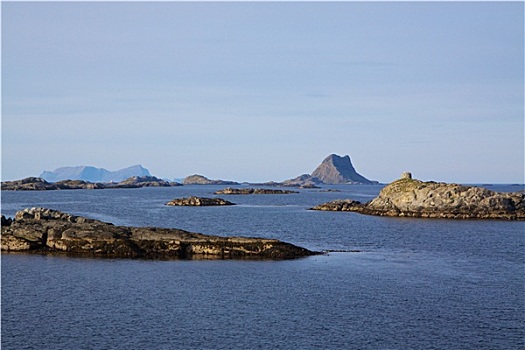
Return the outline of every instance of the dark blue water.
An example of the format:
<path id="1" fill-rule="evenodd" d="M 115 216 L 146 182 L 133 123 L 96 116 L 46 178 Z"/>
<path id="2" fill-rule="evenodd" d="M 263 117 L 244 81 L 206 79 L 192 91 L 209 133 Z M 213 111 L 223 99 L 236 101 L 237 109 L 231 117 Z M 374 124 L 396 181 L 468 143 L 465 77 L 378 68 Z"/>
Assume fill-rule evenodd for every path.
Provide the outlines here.
<path id="1" fill-rule="evenodd" d="M 208 234 L 273 237 L 316 250 L 357 250 L 361 252 L 341 252 L 289 261 L 159 261 L 87 259 L 2 253 L 2 349 L 266 349 L 270 348 L 319 349 L 516 349 L 525 347 L 525 222 L 469 221 L 381 218 L 349 213 L 307 211 L 309 207 L 334 199 L 349 198 L 365 201 L 372 199 L 382 186 L 339 186 L 340 192 L 305 190 L 293 195 L 227 196 L 237 207 L 168 207 L 163 204 L 174 198 L 190 195 L 212 196 L 214 191 L 224 187 L 186 186 L 177 188 L 24 192 L 2 192 L 2 213 L 10 216 L 23 207 L 44 206 L 123 225 L 175 227 Z M 494 186 L 500 190 L 519 190 L 523 188 Z"/>

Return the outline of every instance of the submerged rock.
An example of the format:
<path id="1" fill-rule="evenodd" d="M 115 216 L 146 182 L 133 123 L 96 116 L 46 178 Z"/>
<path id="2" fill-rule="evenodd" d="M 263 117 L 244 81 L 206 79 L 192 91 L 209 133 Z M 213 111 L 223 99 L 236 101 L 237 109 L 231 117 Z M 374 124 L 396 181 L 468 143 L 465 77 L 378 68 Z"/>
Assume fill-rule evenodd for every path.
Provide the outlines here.
<path id="1" fill-rule="evenodd" d="M 182 230 L 150 227 L 131 227 L 119 226 L 50 209 L 40 208 L 30 208 L 17 212 L 13 221 L 8 225 L 1 225 L 1 250 L 6 251 L 49 253 L 65 253 L 75 255 L 99 257 L 175 259 L 194 259 L 198 258 L 213 259 L 287 259 L 303 257 L 318 253 L 287 243 L 272 239 L 240 237 L 222 237 L 199 234 Z"/>
<path id="2" fill-rule="evenodd" d="M 231 205 L 235 205 L 235 203 L 230 202 L 221 198 L 213 198 L 201 197 L 192 196 L 185 198 L 181 198 L 175 199 L 165 204 L 167 205 L 174 206 L 216 206 Z"/>
<path id="3" fill-rule="evenodd" d="M 216 191 L 215 194 L 226 195 L 237 195 L 260 194 L 291 194 L 298 193 L 297 191 L 285 190 L 274 189 L 252 188 L 231 188 L 229 187 L 222 190 Z"/>
<path id="4" fill-rule="evenodd" d="M 488 219 L 525 220 L 525 193 L 521 192 L 505 193 L 492 191 L 484 188 L 454 184 L 428 182 L 412 179 L 410 173 L 405 173 L 402 178 L 393 182 L 382 189 L 378 197 L 365 204 L 354 201 L 335 201 L 319 205 L 311 209 L 319 210 L 352 211 L 372 215 L 403 217 L 443 218 L 468 219 Z"/>

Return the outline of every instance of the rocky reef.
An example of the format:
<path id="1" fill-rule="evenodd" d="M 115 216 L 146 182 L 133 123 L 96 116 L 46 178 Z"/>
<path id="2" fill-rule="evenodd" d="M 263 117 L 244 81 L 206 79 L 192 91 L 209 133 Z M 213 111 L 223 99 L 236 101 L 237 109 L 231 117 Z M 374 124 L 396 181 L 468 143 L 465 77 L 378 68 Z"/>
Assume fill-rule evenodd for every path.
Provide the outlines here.
<path id="1" fill-rule="evenodd" d="M 525 192 L 504 193 L 492 191 L 481 187 L 423 181 L 412 179 L 410 173 L 404 173 L 401 178 L 384 187 L 378 197 L 367 203 L 350 200 L 339 200 L 319 205 L 312 210 L 351 211 L 371 215 L 398 217 L 469 219 L 525 220 Z"/>
<path id="2" fill-rule="evenodd" d="M 103 189 L 126 188 L 159 187 L 182 186 L 179 183 L 166 181 L 153 176 L 134 176 L 117 183 L 94 183 L 82 180 L 64 180 L 56 182 L 48 182 L 41 178 L 31 177 L 20 180 L 1 182 L 1 188 L 3 191 L 40 190 L 61 190 L 84 189 Z"/>
<path id="3" fill-rule="evenodd" d="M 287 190 L 274 189 L 252 188 L 231 188 L 229 187 L 222 190 L 216 191 L 215 194 L 222 195 L 238 195 L 261 194 L 291 194 L 298 193 L 297 191 Z"/>
<path id="4" fill-rule="evenodd" d="M 235 205 L 235 203 L 230 202 L 221 198 L 209 198 L 205 197 L 189 196 L 191 197 L 181 198 L 175 199 L 165 204 L 171 206 L 222 206 Z"/>
<path id="5" fill-rule="evenodd" d="M 77 256 L 123 258 L 176 259 L 290 259 L 319 254 L 288 243 L 273 239 L 238 237 L 220 237 L 188 232 L 183 230 L 149 227 L 136 227 L 114 226 L 113 224 L 44 208 L 31 208 L 18 211 L 13 220 L 2 215 L 1 240 L 1 250 L 9 252 L 24 252 L 46 254 L 65 254 Z"/>

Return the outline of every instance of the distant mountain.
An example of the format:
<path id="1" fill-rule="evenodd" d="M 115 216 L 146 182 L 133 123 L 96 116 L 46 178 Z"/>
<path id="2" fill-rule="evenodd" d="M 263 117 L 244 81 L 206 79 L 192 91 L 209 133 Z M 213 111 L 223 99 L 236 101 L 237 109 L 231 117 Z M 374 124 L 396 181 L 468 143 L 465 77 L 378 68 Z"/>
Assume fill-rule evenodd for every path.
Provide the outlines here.
<path id="1" fill-rule="evenodd" d="M 133 166 L 115 171 L 110 171 L 103 168 L 98 168 L 91 166 L 62 167 L 51 171 L 45 171 L 39 176 L 49 182 L 56 182 L 64 180 L 80 180 L 92 182 L 119 182 L 134 176 L 151 176 L 148 170 L 139 165 L 135 165 Z"/>
<path id="2" fill-rule="evenodd" d="M 377 183 L 377 182 L 369 180 L 357 173 L 351 162 L 350 157 L 347 155 L 343 157 L 333 154 L 331 154 L 323 160 L 323 161 L 314 171 L 311 176 L 320 180 L 326 184 L 368 184 Z"/>

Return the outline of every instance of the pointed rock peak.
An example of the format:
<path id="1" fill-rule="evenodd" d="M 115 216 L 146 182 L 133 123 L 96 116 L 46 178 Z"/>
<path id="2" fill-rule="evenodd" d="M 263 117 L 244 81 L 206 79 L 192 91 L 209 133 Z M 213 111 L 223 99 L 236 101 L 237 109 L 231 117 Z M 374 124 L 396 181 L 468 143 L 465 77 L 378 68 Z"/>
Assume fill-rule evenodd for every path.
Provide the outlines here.
<path id="1" fill-rule="evenodd" d="M 313 177 L 316 177 L 327 184 L 338 184 L 355 183 L 367 184 L 374 183 L 357 173 L 351 162 L 350 157 L 346 155 L 342 157 L 335 154 L 331 154 L 323 160 L 323 161 L 315 170 L 312 174 Z"/>

